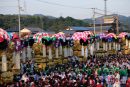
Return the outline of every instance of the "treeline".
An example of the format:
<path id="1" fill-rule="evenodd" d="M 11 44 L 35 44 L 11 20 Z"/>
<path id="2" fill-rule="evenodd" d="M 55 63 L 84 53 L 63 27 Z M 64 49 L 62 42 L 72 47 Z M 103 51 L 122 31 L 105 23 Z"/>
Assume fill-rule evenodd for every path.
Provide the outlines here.
<path id="1" fill-rule="evenodd" d="M 65 27 L 70 26 L 88 26 L 90 25 L 86 22 L 85 22 L 82 20 L 75 19 L 71 17 L 67 17 L 65 18 L 61 17 L 57 18 L 48 16 L 38 15 L 32 15 L 34 16 L 30 15 L 21 15 L 21 28 L 28 27 L 38 27 L 43 29 L 46 30 L 56 31 L 57 32 L 63 30 Z M 0 18 L 0 27 L 6 29 L 11 28 L 18 27 L 18 15 L 2 15 L 1 13 Z"/>

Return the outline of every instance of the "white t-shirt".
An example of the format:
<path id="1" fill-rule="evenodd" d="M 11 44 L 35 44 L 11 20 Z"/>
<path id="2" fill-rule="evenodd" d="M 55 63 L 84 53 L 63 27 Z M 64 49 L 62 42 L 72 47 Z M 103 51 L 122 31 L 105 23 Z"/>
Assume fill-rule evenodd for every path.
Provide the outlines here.
<path id="1" fill-rule="evenodd" d="M 120 82 L 118 81 L 119 82 L 115 82 L 113 85 L 113 87 L 120 87 Z"/>
<path id="2" fill-rule="evenodd" d="M 120 74 L 118 73 L 115 78 L 118 78 L 116 79 L 120 80 Z"/>

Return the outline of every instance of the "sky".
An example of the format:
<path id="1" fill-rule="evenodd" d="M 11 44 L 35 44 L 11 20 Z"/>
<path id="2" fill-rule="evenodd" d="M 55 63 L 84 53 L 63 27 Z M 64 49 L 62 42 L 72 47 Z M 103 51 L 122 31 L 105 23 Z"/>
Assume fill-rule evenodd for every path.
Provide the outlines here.
<path id="1" fill-rule="evenodd" d="M 103 10 L 104 10 L 104 0 L 20 0 L 20 6 L 22 7 L 21 14 L 32 14 L 30 15 L 37 14 L 41 14 L 51 16 L 58 17 L 62 16 L 65 17 L 69 16 L 78 19 L 92 18 L 93 16 L 93 10 L 90 8 L 95 8 L 102 9 L 100 10 L 96 10 L 96 12 L 101 13 L 102 14 L 100 14 L 96 14 L 96 17 L 101 16 L 102 16 L 103 13 L 104 15 L 104 11 L 100 11 Z M 108 14 L 114 13 L 123 15 L 128 16 L 130 16 L 130 4 L 129 6 L 130 0 L 107 0 L 107 11 L 109 11 Z M 18 14 L 18 0 L 0 0 L 0 14 Z"/>

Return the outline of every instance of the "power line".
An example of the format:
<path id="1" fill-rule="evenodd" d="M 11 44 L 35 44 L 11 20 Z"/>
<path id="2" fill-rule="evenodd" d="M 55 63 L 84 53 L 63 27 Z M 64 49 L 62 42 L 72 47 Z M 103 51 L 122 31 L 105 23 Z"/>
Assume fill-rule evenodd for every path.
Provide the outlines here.
<path id="1" fill-rule="evenodd" d="M 77 6 L 65 5 L 57 3 L 45 1 L 41 0 L 37 0 L 37 1 L 48 4 L 60 6 L 65 7 L 73 8 L 84 9 L 93 9 L 91 8 L 79 7 Z"/>
<path id="2" fill-rule="evenodd" d="M 75 6 L 67 5 L 57 3 L 53 2 L 49 2 L 44 0 L 37 0 L 37 1 L 48 4 L 53 5 L 59 6 L 63 7 L 72 8 L 85 9 L 94 9 L 92 8 L 88 8 Z M 105 11 L 98 8 L 95 8 L 95 10 L 98 10 L 103 12 Z M 1 7 L 18 7 L 16 6 L 0 6 Z M 107 11 L 107 12 L 114 13 L 114 12 Z M 24 6 L 25 4 L 26 4 L 24 0 Z M 26 10 L 26 6 L 23 7 L 25 7 L 25 11 Z"/>
<path id="3" fill-rule="evenodd" d="M 0 7 L 4 8 L 7 7 L 18 7 L 16 6 L 4 6 L 0 5 Z"/>
<path id="4" fill-rule="evenodd" d="M 72 8 L 85 9 L 92 9 L 94 8 L 88 8 L 75 6 L 67 5 L 60 4 L 58 3 L 45 1 L 41 0 L 37 0 L 37 1 L 48 4 L 52 5 L 56 5 L 59 6 Z M 104 12 L 104 10 L 97 8 L 94 9 L 96 10 L 98 10 Z M 110 11 L 109 11 L 107 10 L 108 13 L 115 13 Z"/>
<path id="5" fill-rule="evenodd" d="M 94 9 L 104 12 L 104 10 L 97 8 Z M 108 11 L 107 9 L 107 12 L 112 14 L 116 12 Z"/>

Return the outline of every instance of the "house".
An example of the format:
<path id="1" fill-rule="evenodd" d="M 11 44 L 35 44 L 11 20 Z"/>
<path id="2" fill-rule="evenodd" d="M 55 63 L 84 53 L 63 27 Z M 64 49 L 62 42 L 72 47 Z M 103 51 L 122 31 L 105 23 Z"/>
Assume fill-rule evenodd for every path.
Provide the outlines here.
<path id="1" fill-rule="evenodd" d="M 19 28 L 17 27 L 13 27 L 15 28 L 9 28 L 5 30 L 8 32 L 19 32 Z"/>
<path id="2" fill-rule="evenodd" d="M 94 27 L 81 27 L 77 26 L 73 26 L 71 27 L 67 27 L 64 32 L 64 33 L 69 34 L 73 34 L 74 32 L 78 32 L 89 31 L 94 32 Z M 109 32 L 107 31 L 112 27 L 110 26 L 96 26 L 95 29 L 95 33 L 105 32 Z"/>
<path id="3" fill-rule="evenodd" d="M 44 30 L 40 28 L 36 27 L 25 27 L 28 29 L 33 33 L 31 34 L 34 34 L 38 32 L 44 32 Z"/>

